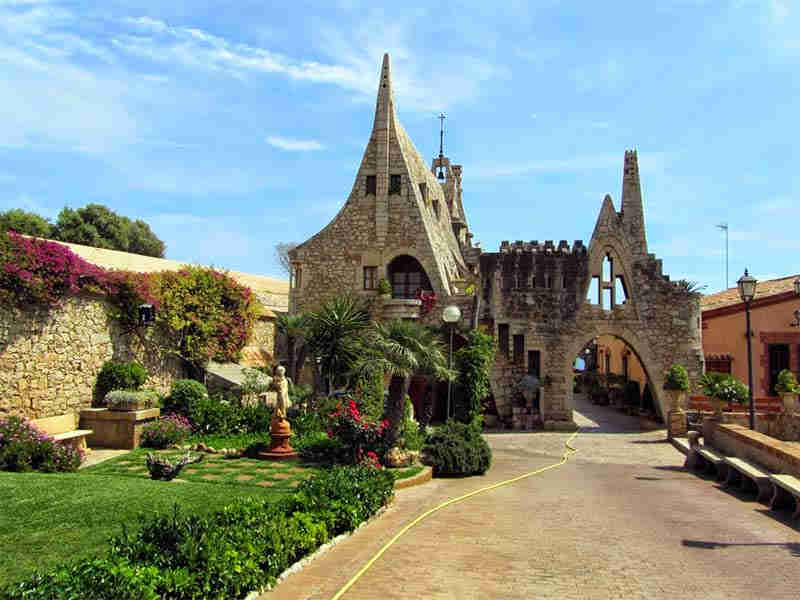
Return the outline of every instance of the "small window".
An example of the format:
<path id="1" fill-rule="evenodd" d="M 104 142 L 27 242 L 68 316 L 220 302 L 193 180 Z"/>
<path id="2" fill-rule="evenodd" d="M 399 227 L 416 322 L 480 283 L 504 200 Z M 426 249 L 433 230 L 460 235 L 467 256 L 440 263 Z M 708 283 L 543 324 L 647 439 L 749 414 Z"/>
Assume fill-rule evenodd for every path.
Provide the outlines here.
<path id="1" fill-rule="evenodd" d="M 545 288 L 550 289 L 552 288 L 552 279 L 550 274 L 545 274 Z"/>
<path id="2" fill-rule="evenodd" d="M 537 280 L 535 275 L 534 274 L 531 278 L 531 288 L 536 288 L 537 284 Z"/>
<path id="3" fill-rule="evenodd" d="M 396 175 L 392 174 L 394 175 L 390 175 L 390 182 L 389 189 L 388 193 L 391 195 L 396 194 L 401 194 L 401 175 Z"/>
<path id="4" fill-rule="evenodd" d="M 432 205 L 433 205 L 433 209 L 436 217 L 438 220 L 440 217 L 440 208 L 439 201 L 437 200 L 433 200 Z"/>
<path id="5" fill-rule="evenodd" d="M 509 324 L 498 324 L 498 343 L 501 354 L 508 360 L 509 354 Z"/>
<path id="6" fill-rule="evenodd" d="M 423 200 L 423 201 L 427 201 L 427 188 L 426 183 L 419 183 L 419 188 L 420 194 Z"/>
<path id="7" fill-rule="evenodd" d="M 566 277 L 567 276 L 563 275 L 561 277 L 561 289 L 566 289 Z"/>
<path id="8" fill-rule="evenodd" d="M 604 357 L 605 367 L 605 373 L 610 375 L 611 371 L 611 357 L 609 352 L 607 351 Z"/>
<path id="9" fill-rule="evenodd" d="M 375 290 L 377 287 L 377 266 L 364 266 L 363 269 L 363 290 Z"/>
<path id="10" fill-rule="evenodd" d="M 514 364 L 518 365 L 522 365 L 524 360 L 524 335 L 518 334 L 513 336 L 513 360 Z"/>
<path id="11" fill-rule="evenodd" d="M 622 360 L 622 374 L 627 380 L 629 377 L 629 360 L 627 355 L 623 355 Z"/>
<path id="12" fill-rule="evenodd" d="M 366 175 L 366 195 L 376 195 L 376 175 Z"/>
<path id="13" fill-rule="evenodd" d="M 531 350 L 533 351 L 528 351 L 528 374 L 533 376 L 540 377 L 541 366 L 540 363 L 541 362 L 540 351 L 536 350 Z"/>

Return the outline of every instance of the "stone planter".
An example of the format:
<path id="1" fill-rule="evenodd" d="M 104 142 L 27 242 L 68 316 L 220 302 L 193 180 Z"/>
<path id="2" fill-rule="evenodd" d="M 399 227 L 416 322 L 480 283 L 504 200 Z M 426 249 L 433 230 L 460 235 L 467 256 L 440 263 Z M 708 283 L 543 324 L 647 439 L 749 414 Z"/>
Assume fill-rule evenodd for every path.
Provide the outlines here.
<path id="1" fill-rule="evenodd" d="M 686 392 L 682 390 L 672 389 L 666 389 L 664 390 L 669 400 L 669 411 L 684 411 L 686 404 Z"/>
<path id="2" fill-rule="evenodd" d="M 712 396 L 708 398 L 714 411 L 713 418 L 720 420 L 722 419 L 722 413 L 723 409 L 728 403 L 718 398 Z"/>
<path id="3" fill-rule="evenodd" d="M 793 393 L 780 393 L 781 398 L 783 403 L 783 409 L 785 413 L 792 414 L 798 410 L 798 395 Z"/>
<path id="4" fill-rule="evenodd" d="M 81 409 L 80 418 L 80 424 L 83 428 L 93 430 L 93 434 L 88 437 L 87 442 L 90 446 L 96 446 L 108 448 L 131 449 L 138 447 L 141 430 L 144 425 L 160 417 L 160 408 L 154 408 L 131 411 L 113 411 L 103 408 Z"/>

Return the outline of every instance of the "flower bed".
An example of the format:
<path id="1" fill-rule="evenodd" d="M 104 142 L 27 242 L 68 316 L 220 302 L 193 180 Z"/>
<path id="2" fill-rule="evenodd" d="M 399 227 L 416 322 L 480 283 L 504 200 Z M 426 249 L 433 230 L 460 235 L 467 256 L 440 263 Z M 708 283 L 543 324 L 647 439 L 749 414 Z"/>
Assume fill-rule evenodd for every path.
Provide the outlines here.
<path id="1" fill-rule="evenodd" d="M 26 419 L 16 416 L 0 419 L 0 471 L 27 471 L 36 470 L 46 472 L 72 472 L 77 470 L 85 457 L 82 449 L 70 445 L 60 444 L 51 436 L 43 432 Z"/>

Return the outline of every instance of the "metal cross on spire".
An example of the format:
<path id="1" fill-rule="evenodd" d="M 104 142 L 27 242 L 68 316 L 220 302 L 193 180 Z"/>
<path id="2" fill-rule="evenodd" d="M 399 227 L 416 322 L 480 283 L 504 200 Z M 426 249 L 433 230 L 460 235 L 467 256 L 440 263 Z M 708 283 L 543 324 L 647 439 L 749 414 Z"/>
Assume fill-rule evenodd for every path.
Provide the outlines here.
<path id="1" fill-rule="evenodd" d="M 439 168 L 438 179 L 444 182 L 445 176 L 443 170 L 443 127 L 444 121 L 446 117 L 443 113 L 439 113 L 441 114 L 437 117 L 440 121 L 440 141 L 439 164 Z"/>

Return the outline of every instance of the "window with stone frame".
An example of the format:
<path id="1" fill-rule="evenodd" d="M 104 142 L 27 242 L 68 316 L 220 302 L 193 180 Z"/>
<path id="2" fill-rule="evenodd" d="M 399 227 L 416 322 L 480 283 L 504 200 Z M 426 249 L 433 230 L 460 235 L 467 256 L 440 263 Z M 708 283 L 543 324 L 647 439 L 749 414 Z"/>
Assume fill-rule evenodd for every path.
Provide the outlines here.
<path id="1" fill-rule="evenodd" d="M 432 201 L 432 205 L 437 221 L 440 217 L 440 205 L 438 200 L 435 199 Z"/>
<path id="2" fill-rule="evenodd" d="M 419 183 L 419 189 L 421 197 L 423 201 L 423 202 L 427 202 L 427 187 L 426 183 L 422 182 L 423 183 Z"/>
<path id="3" fill-rule="evenodd" d="M 366 175 L 366 195 L 376 195 L 376 175 Z"/>
<path id="4" fill-rule="evenodd" d="M 524 364 L 524 335 L 520 334 L 513 335 L 513 360 L 514 364 L 519 365 Z"/>
<path id="5" fill-rule="evenodd" d="M 391 174 L 390 177 L 390 183 L 388 192 L 390 195 L 401 194 L 401 181 L 402 183 L 401 175 L 397 174 Z"/>
<path id="6" fill-rule="evenodd" d="M 508 324 L 498 324 L 498 345 L 501 353 L 504 358 L 509 359 L 509 335 L 510 333 Z"/>
<path id="7" fill-rule="evenodd" d="M 363 266 L 363 290 L 373 290 L 377 289 L 377 266 Z"/>

